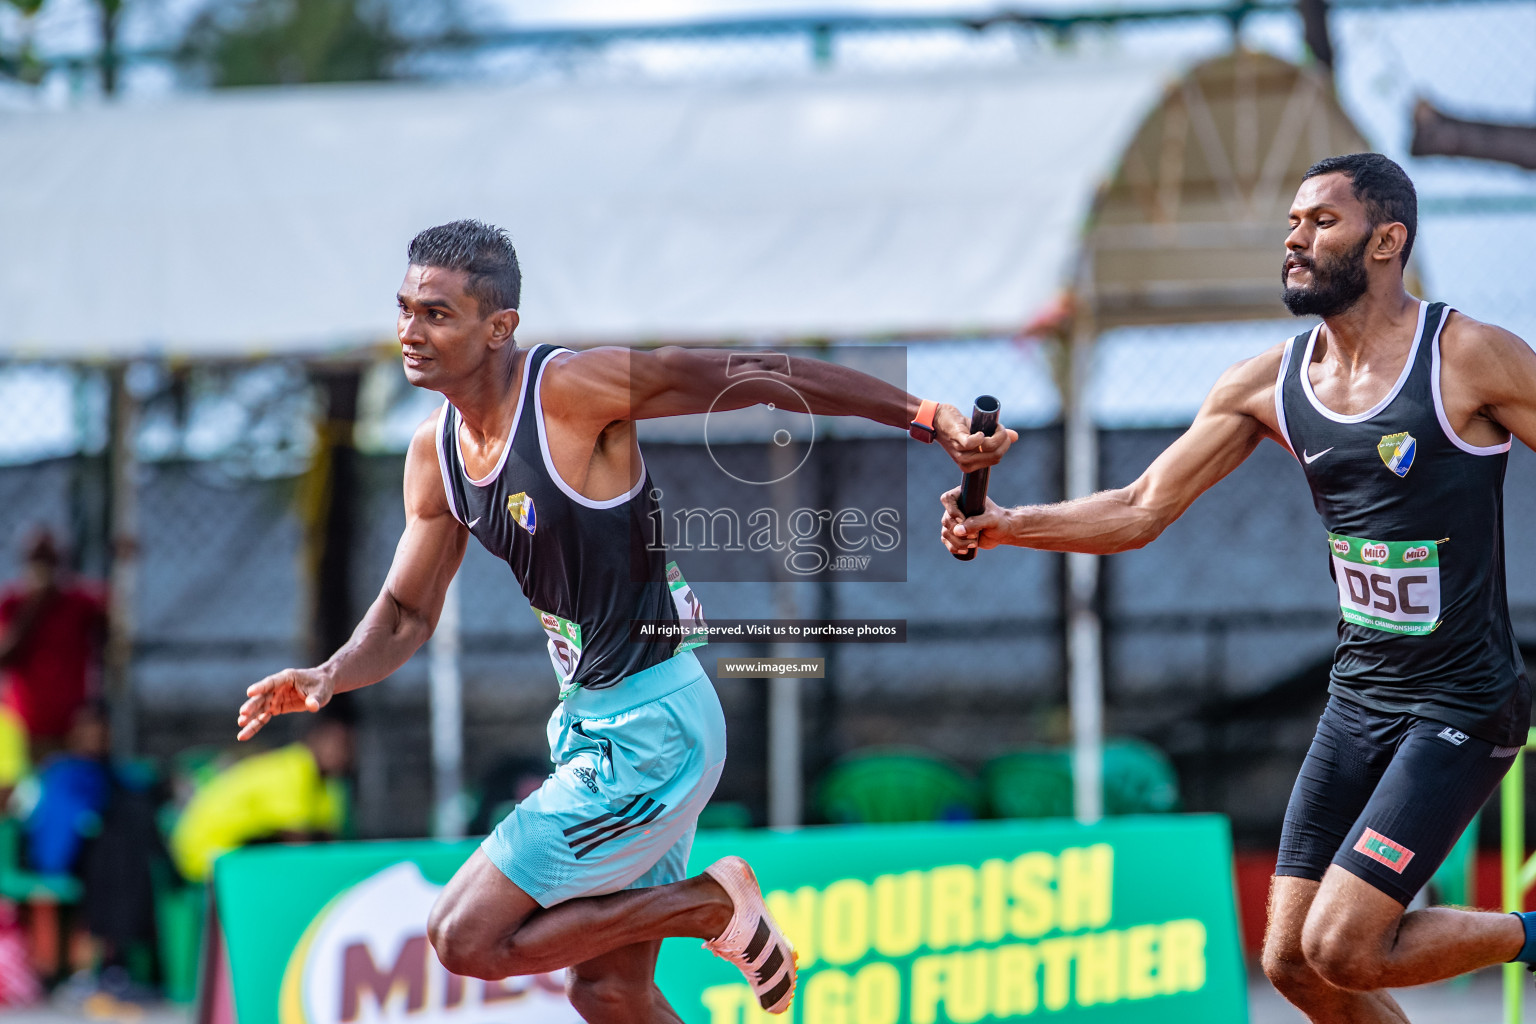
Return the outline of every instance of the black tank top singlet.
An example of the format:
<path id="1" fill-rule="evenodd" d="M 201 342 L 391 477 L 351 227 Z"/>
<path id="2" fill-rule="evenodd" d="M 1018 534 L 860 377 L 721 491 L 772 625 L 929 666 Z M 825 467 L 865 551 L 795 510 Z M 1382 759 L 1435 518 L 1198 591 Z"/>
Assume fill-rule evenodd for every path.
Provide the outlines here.
<path id="1" fill-rule="evenodd" d="M 1314 395 L 1308 371 L 1321 326 L 1287 342 L 1277 379 L 1276 410 L 1282 434 L 1303 466 L 1318 511 L 1329 534 L 1330 557 L 1341 608 L 1339 643 L 1331 673 L 1330 692 L 1385 713 L 1409 713 L 1442 722 L 1499 745 L 1524 745 L 1529 725 L 1529 686 L 1507 609 L 1503 541 L 1502 486 L 1510 443 L 1478 448 L 1457 437 L 1446 418 L 1440 391 L 1440 332 L 1451 311 L 1442 303 L 1421 303 L 1414 343 L 1396 384 L 1374 408 L 1348 417 L 1330 410 Z"/>
<path id="2" fill-rule="evenodd" d="M 541 375 L 550 357 L 565 350 L 540 345 L 526 354 L 516 412 L 501 463 L 480 481 L 467 476 L 458 441 L 461 414 L 446 401 L 438 423 L 438 457 L 451 512 L 487 550 L 509 564 L 546 633 L 562 700 L 579 688 L 602 689 L 704 642 L 701 632 L 654 641 L 631 640 L 634 622 L 703 624 L 699 606 L 663 547 L 646 543 L 656 504 L 649 476 L 642 465 L 639 481 L 627 493 L 601 502 L 583 497 L 560 478 L 550 455 L 540 396 Z"/>

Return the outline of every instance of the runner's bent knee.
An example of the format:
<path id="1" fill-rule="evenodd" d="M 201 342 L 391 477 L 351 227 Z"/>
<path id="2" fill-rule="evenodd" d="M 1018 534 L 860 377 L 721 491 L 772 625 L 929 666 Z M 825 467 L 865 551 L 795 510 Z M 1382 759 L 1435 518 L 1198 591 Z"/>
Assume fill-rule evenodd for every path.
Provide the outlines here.
<path id="1" fill-rule="evenodd" d="M 429 915 L 427 926 L 428 938 L 443 965 L 452 973 L 483 978 L 501 978 L 516 973 L 539 973 L 509 970 L 505 961 L 516 952 L 511 940 L 517 930 L 537 908 L 536 902 L 515 886 L 478 850 L 458 871 L 439 895 Z"/>
<path id="2" fill-rule="evenodd" d="M 1380 980 L 1384 966 L 1381 938 L 1360 934 L 1358 929 L 1351 930 L 1352 923 L 1347 913 L 1335 907 L 1310 914 L 1301 936 L 1301 948 L 1308 967 L 1333 986 L 1354 991 L 1369 991 L 1382 987 Z"/>
<path id="3" fill-rule="evenodd" d="M 428 938 L 439 960 L 448 971 L 458 975 L 474 977 L 483 976 L 477 971 L 481 957 L 477 942 L 460 921 L 451 907 L 445 907 L 445 900 L 439 899 L 433 908 L 428 920 Z"/>
<path id="4" fill-rule="evenodd" d="M 1309 992 L 1322 988 L 1330 987 L 1329 983 L 1301 957 L 1282 957 L 1266 951 L 1262 959 L 1262 968 L 1266 977 L 1280 993 L 1293 1001 Z"/>
<path id="5" fill-rule="evenodd" d="M 487 921 L 482 908 L 476 914 L 476 900 L 458 898 L 450 889 L 440 896 L 428 917 L 428 938 L 441 963 L 452 974 L 491 980 L 523 974 L 540 973 L 545 969 L 516 940 L 516 929 L 520 923 L 508 925 Z"/>
<path id="6" fill-rule="evenodd" d="M 429 939 L 441 963 L 451 973 L 463 976 L 492 980 L 516 976 L 544 973 L 552 968 L 538 949 L 531 949 L 519 941 L 517 932 L 503 933 L 465 920 L 463 916 L 449 916 L 437 921 L 434 914 L 434 919 L 429 925 Z"/>

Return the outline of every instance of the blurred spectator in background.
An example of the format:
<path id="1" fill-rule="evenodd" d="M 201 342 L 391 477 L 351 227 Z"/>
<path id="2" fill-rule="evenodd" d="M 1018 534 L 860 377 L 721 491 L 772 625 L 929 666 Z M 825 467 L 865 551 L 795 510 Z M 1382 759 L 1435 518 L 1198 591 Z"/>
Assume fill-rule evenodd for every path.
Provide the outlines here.
<path id="1" fill-rule="evenodd" d="M 301 742 L 239 760 L 206 782 L 196 791 L 174 827 L 170 845 L 174 861 L 187 881 L 206 883 L 215 859 L 229 850 L 259 842 L 297 841 L 337 837 L 345 821 L 345 800 L 342 778 L 352 765 L 354 749 L 353 725 L 345 713 L 326 709 L 317 715 Z"/>
<path id="2" fill-rule="evenodd" d="M 35 780 L 23 786 L 17 804 L 33 803 L 23 822 L 28 866 L 43 875 L 73 874 L 82 881 L 81 923 L 91 940 L 90 966 L 71 978 L 76 995 L 101 994 L 122 1001 L 138 1002 L 152 997 L 152 991 L 130 979 L 126 962 L 136 947 L 152 957 L 155 944 L 155 874 L 157 865 L 165 865 L 168 858 L 155 821 L 159 796 L 153 772 L 138 764 L 114 764 L 110 759 L 111 740 L 107 710 L 98 700 L 80 707 L 63 749 L 40 764 Z"/>
<path id="3" fill-rule="evenodd" d="M 25 725 L 18 714 L 10 707 L 0 704 L 0 815 L 8 806 L 14 789 L 31 771 L 28 740 Z"/>
<path id="4" fill-rule="evenodd" d="M 53 533 L 45 528 L 32 532 L 23 544 L 24 578 L 0 591 L 0 686 L 5 704 L 20 718 L 28 736 L 33 764 L 61 748 L 78 712 L 96 687 L 106 619 L 106 599 L 98 587 L 71 578 L 62 571 L 62 551 Z"/>
<path id="5" fill-rule="evenodd" d="M 159 829 L 157 815 L 166 789 L 143 763 L 111 765 L 108 797 L 95 832 L 85 843 L 75 870 L 83 885 L 82 907 L 85 927 L 93 942 L 102 990 L 119 998 L 140 999 L 150 994 L 127 982 L 127 968 L 134 949 L 152 954 L 156 949 L 156 878 L 169 879 L 172 875 L 168 854 Z M 104 709 L 91 704 L 101 728 L 98 750 L 104 759 L 111 746 Z"/>
<path id="6" fill-rule="evenodd" d="M 108 760 L 110 741 L 106 716 L 101 708 L 89 703 L 81 707 L 66 738 L 64 749 L 47 757 L 37 768 L 35 802 L 17 797 L 25 812 L 26 859 L 29 867 L 42 874 L 63 874 L 73 872 L 85 841 L 98 833 L 112 788 L 111 769 Z"/>

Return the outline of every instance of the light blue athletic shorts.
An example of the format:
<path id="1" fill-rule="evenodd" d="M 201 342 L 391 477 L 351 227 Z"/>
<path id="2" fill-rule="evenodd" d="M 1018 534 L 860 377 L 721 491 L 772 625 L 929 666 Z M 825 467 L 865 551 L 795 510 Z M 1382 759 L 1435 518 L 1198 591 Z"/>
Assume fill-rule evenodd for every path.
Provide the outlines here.
<path id="1" fill-rule="evenodd" d="M 726 754 L 724 715 L 712 684 L 692 652 L 685 652 L 600 691 L 579 690 L 562 702 L 549 719 L 548 734 L 555 771 L 537 791 L 522 801 L 483 842 L 481 849 L 508 878 L 545 908 L 573 898 L 670 883 L 684 879 L 697 817 L 717 786 Z"/>

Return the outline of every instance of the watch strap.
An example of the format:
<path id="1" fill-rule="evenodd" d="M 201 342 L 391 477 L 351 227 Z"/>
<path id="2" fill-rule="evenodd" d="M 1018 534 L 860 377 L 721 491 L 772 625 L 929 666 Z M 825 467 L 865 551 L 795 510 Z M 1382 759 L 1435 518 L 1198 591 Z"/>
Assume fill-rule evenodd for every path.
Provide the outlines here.
<path id="1" fill-rule="evenodd" d="M 936 401 L 924 399 L 920 403 L 919 409 L 916 415 L 909 425 L 909 435 L 919 441 L 926 443 L 932 443 L 935 438 L 934 418 L 936 413 L 937 405 Z"/>

